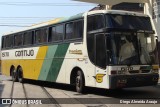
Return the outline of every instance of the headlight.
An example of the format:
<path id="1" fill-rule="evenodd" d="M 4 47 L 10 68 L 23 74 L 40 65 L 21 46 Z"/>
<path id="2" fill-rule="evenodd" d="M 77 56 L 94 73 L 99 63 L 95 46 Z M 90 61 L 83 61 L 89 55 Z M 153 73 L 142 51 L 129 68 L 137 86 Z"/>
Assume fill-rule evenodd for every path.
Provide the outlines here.
<path id="1" fill-rule="evenodd" d="M 157 70 L 152 70 L 152 73 L 159 73 L 159 72 L 158 68 Z"/>

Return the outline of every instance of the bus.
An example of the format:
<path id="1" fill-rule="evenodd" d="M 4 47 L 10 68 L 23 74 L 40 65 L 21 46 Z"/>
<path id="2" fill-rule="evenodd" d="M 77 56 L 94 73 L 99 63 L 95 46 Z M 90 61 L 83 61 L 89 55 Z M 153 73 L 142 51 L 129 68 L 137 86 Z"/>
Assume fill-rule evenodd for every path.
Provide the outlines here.
<path id="1" fill-rule="evenodd" d="M 8 33 L 2 36 L 2 49 L 1 54 L 2 66 L 1 70 L 4 75 L 12 76 L 12 80 L 22 82 L 26 79 L 45 81 L 74 85 L 77 92 L 83 92 L 86 87 L 94 87 L 108 89 L 118 89 L 132 87 L 148 86 L 157 85 L 159 78 L 158 72 L 159 68 L 158 62 L 157 39 L 154 35 L 154 31 L 152 27 L 150 19 L 148 16 L 141 13 L 132 12 L 116 10 L 98 10 L 94 11 L 90 11 L 66 18 L 59 18 L 19 31 Z"/>

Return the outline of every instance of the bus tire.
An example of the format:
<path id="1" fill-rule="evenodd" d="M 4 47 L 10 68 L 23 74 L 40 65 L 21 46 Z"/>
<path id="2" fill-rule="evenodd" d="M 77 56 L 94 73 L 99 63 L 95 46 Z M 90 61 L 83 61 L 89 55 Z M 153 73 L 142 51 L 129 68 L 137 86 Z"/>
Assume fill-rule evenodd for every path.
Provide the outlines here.
<path id="1" fill-rule="evenodd" d="M 23 71 L 21 67 L 19 67 L 17 73 L 18 71 L 18 80 L 21 84 L 22 83 L 24 82 L 23 75 Z"/>
<path id="2" fill-rule="evenodd" d="M 11 71 L 12 81 L 15 82 L 17 81 L 17 74 L 15 69 L 14 67 Z"/>
<path id="3" fill-rule="evenodd" d="M 85 84 L 84 86 L 84 84 L 85 80 L 84 82 L 84 77 L 82 71 L 80 70 L 77 71 L 76 80 L 76 91 L 79 93 L 83 93 L 84 91 Z"/>

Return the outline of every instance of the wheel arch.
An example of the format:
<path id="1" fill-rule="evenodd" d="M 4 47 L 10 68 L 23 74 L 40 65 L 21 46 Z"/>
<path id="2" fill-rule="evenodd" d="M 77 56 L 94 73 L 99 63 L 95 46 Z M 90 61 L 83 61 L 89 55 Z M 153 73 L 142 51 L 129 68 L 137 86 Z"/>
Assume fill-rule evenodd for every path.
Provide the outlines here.
<path id="1" fill-rule="evenodd" d="M 86 81 L 85 80 L 85 76 L 83 70 L 79 67 L 77 66 L 75 67 L 71 70 L 70 79 L 70 84 L 75 85 L 76 81 L 75 80 L 78 70 L 80 70 L 82 72 L 84 81 L 84 86 Z"/>
<path id="2" fill-rule="evenodd" d="M 18 71 L 20 67 L 22 70 L 22 66 L 20 65 L 18 65 L 16 71 L 18 75 Z M 23 70 L 21 72 L 23 77 Z"/>
<path id="3" fill-rule="evenodd" d="M 10 76 L 12 76 L 12 70 L 16 68 L 15 67 L 14 65 L 11 65 L 10 70 Z"/>
<path id="4" fill-rule="evenodd" d="M 20 66 L 22 65 L 18 65 L 16 70 L 18 73 L 18 69 L 23 67 Z"/>

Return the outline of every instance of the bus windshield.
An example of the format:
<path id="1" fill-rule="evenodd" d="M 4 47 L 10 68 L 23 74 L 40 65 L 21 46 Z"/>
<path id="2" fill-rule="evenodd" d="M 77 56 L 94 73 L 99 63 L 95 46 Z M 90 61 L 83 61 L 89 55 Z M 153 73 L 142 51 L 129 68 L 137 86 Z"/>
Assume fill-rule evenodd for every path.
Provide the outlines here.
<path id="1" fill-rule="evenodd" d="M 112 32 L 111 39 L 111 44 L 112 60 L 112 64 L 121 65 L 129 65 L 146 64 L 155 64 L 157 63 L 156 58 L 157 60 L 156 46 L 156 42 L 153 34 L 146 33 L 142 33 L 124 32 Z"/>
<path id="2" fill-rule="evenodd" d="M 150 18 L 149 17 L 139 16 L 127 15 L 111 14 L 106 14 L 106 26 L 107 28 L 120 29 L 127 29 L 136 30 L 140 30 L 153 31 L 152 26 L 150 20 Z"/>

